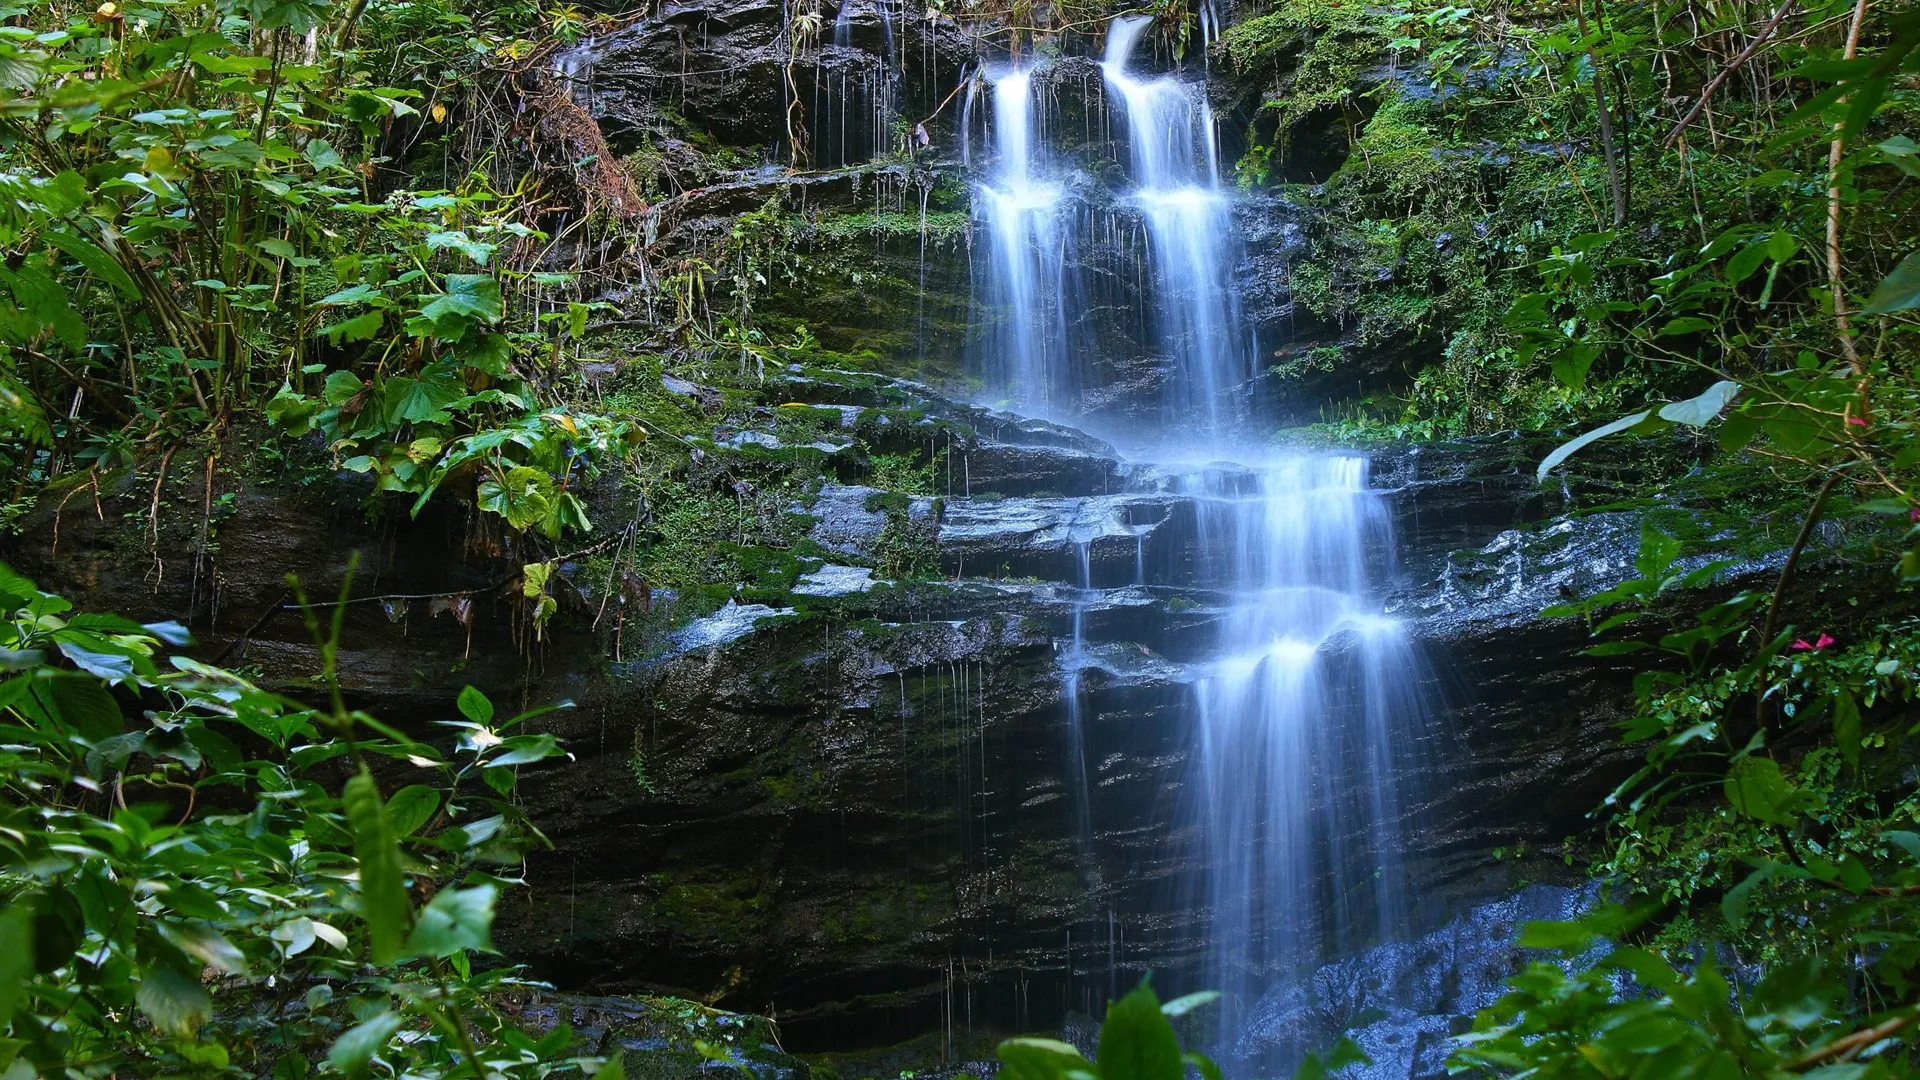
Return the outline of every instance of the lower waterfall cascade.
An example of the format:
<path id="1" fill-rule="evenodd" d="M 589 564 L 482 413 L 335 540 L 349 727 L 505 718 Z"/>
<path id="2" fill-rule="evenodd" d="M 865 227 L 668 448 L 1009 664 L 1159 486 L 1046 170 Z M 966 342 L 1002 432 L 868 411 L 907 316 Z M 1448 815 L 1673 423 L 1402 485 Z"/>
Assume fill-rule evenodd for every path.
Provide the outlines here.
<path id="1" fill-rule="evenodd" d="M 1222 607 L 1211 655 L 1198 661 L 1191 703 L 1190 786 L 1178 816 L 1204 870 L 1179 883 L 1186 903 L 1207 914 L 1205 971 L 1194 987 L 1223 991 L 1214 1049 L 1241 1070 L 1283 1066 L 1311 1047 L 1242 1034 L 1264 997 L 1289 978 L 1389 938 L 1405 927 L 1408 902 L 1395 863 L 1409 793 L 1394 789 L 1429 724 L 1419 655 L 1376 598 L 1393 565 L 1394 530 L 1363 455 L 1246 451 L 1255 344 L 1241 326 L 1231 192 L 1220 183 L 1215 122 L 1202 87 L 1173 74 L 1144 76 L 1134 66 L 1151 19 L 1114 19 L 1099 66 L 1130 183 L 1101 214 L 1140 226 L 1146 261 L 1138 304 L 1166 370 L 1164 430 L 1130 439 L 1132 456 L 1143 464 L 1135 483 L 1183 495 L 1195 504 L 1196 583 L 1217 593 Z M 1072 420 L 1079 386 L 1072 337 L 1090 288 L 1073 271 L 1076 219 L 1097 213 L 1075 201 L 1086 181 L 1064 166 L 1046 140 L 1039 66 L 1012 64 L 982 70 L 966 106 L 989 108 L 990 144 L 967 154 L 976 169 L 975 212 L 991 255 L 976 284 L 983 307 L 1002 316 L 981 357 L 981 376 L 1017 411 Z M 1070 735 L 1070 787 L 1083 844 L 1092 831 L 1085 729 L 1100 722 L 1081 701 L 1083 673 L 1101 664 L 1082 637 L 1081 603 L 1059 652 Z M 1098 529 L 1077 538 L 1079 596 L 1097 596 L 1087 554 Z M 1156 585 L 1143 560 L 1136 560 L 1135 588 Z M 962 120 L 969 137 L 980 121 Z"/>

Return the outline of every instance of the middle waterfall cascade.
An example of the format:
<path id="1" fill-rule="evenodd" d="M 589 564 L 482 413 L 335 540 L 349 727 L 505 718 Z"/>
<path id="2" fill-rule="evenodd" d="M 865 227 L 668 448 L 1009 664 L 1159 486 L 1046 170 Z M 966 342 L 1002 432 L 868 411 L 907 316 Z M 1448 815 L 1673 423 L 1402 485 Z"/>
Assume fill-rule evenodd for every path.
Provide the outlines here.
<path id="1" fill-rule="evenodd" d="M 1202 580 L 1217 583 L 1233 596 L 1220 628 L 1216 658 L 1205 666 L 1195 693 L 1194 795 L 1185 814 L 1202 844 L 1206 879 L 1196 884 L 1201 908 L 1209 913 L 1207 984 L 1248 1009 L 1286 975 L 1325 962 L 1329 945 L 1343 952 L 1379 941 L 1401 928 L 1406 902 L 1395 864 L 1401 806 L 1394 782 L 1424 724 L 1419 660 L 1397 623 L 1382 616 L 1372 589 L 1374 574 L 1393 549 L 1392 524 L 1381 496 L 1369 489 L 1366 458 L 1333 455 L 1280 459 L 1245 471 L 1212 469 L 1178 477 L 1195 495 Z M 1233 1014 L 1222 1016 L 1222 1054 L 1235 1058 Z"/>
<path id="2" fill-rule="evenodd" d="M 1408 902 L 1396 863 L 1408 794 L 1396 790 L 1426 732 L 1422 663 L 1398 624 L 1381 614 L 1380 587 L 1395 561 L 1391 519 L 1361 455 L 1235 451 L 1264 442 L 1251 407 L 1257 347 L 1245 325 L 1232 275 L 1238 257 L 1231 193 L 1220 185 L 1214 120 L 1201 87 L 1174 75 L 1136 75 L 1132 64 L 1152 21 L 1125 16 L 1112 22 L 1099 68 L 1115 136 L 1125 140 L 1127 183 L 1110 201 L 1115 220 L 1131 215 L 1145 241 L 1147 271 L 1132 288 L 1161 371 L 1162 428 L 1134 432 L 1135 480 L 1186 500 L 1193 508 L 1190 581 L 1218 601 L 1210 649 L 1191 665 L 1189 776 L 1176 841 L 1192 849 L 1179 887 L 1183 908 L 1204 913 L 1206 958 L 1193 983 L 1225 992 L 1215 1051 L 1242 1072 L 1271 1071 L 1312 1046 L 1278 1046 L 1244 1027 L 1264 997 L 1331 957 L 1380 942 L 1405 928 Z M 990 272 L 975 279 L 997 319 L 981 360 L 988 389 L 1028 412 L 1071 417 L 1100 386 L 1078 386 L 1069 336 L 1089 303 L 1075 279 L 1076 243 L 1099 244 L 1100 229 L 1081 235 L 1070 228 L 1091 178 L 1066 169 L 1067 149 L 1048 145 L 1034 66 L 1005 66 L 976 79 L 962 127 L 971 133 L 975 96 L 989 103 L 992 157 L 975 187 L 975 215 L 991 252 Z M 1083 845 L 1102 832 L 1086 801 L 1099 782 L 1083 742 L 1103 721 L 1085 695 L 1085 673 L 1103 662 L 1084 640 L 1082 611 L 1100 595 L 1087 568 L 1088 538 L 1076 534 L 1079 567 L 1072 636 L 1058 647 L 1069 731 L 1069 783 Z M 1158 589 L 1143 533 L 1137 534 L 1133 590 Z"/>

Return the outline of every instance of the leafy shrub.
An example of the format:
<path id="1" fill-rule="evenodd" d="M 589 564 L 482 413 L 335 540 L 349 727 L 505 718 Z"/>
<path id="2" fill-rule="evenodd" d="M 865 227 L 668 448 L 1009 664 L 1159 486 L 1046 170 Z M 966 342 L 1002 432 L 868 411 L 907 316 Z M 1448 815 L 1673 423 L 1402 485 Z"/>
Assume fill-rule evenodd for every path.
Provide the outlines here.
<path id="1" fill-rule="evenodd" d="M 437 722 L 456 742 L 446 751 L 344 706 L 332 678 L 333 639 L 319 635 L 331 707 L 310 708 L 177 651 L 188 639 L 178 624 L 141 625 L 116 616 L 74 612 L 66 601 L 0 566 L 0 909 L 0 1074 L 83 1077 L 244 1075 L 299 1080 L 310 1075 L 508 1078 L 527 1080 L 571 1072 L 615 1080 L 619 1067 L 562 1056 L 572 1037 L 564 1027 L 534 1039 L 493 1005 L 494 992 L 521 983 L 513 967 L 485 967 L 496 899 L 527 849 L 544 841 L 514 802 L 517 768 L 563 755 L 552 736 L 516 730 L 546 709 L 497 720 L 492 702 L 470 686 L 458 696 L 458 719 Z"/>

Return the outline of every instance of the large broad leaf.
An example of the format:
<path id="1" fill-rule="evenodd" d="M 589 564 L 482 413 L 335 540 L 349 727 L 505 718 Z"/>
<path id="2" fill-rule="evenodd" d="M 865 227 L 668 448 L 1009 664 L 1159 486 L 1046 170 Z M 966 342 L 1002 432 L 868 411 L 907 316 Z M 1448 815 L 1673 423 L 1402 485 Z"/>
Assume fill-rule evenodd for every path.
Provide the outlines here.
<path id="1" fill-rule="evenodd" d="M 354 836 L 355 853 L 360 869 L 361 913 L 369 928 L 371 958 L 375 964 L 387 964 L 398 956 L 408 930 L 410 909 L 401 872 L 398 842 L 373 778 L 364 765 L 346 784 L 341 798 Z"/>
<path id="2" fill-rule="evenodd" d="M 328 405 L 336 406 L 345 403 L 361 392 L 366 384 L 360 377 L 349 371 L 336 370 L 329 373 L 324 381 L 323 398 Z"/>
<path id="3" fill-rule="evenodd" d="M 1144 980 L 1140 986 L 1110 1007 L 1099 1038 L 1097 1061 L 1101 1080 L 1183 1080 L 1185 1073 L 1177 1038 L 1168 1019 L 1160 1010 L 1160 1002 Z"/>
<path id="4" fill-rule="evenodd" d="M 1161 1008 L 1162 1013 L 1171 1018 L 1179 1017 L 1219 999 L 1222 995 L 1217 991 L 1201 991 L 1192 993 L 1163 1004 Z"/>
<path id="5" fill-rule="evenodd" d="M 372 310 L 322 327 L 319 332 L 327 338 L 332 345 L 370 340 L 383 328 L 386 316 L 384 311 Z"/>
<path id="6" fill-rule="evenodd" d="M 1372 1060 L 1359 1045 L 1350 1038 L 1344 1036 L 1330 1049 L 1320 1053 L 1308 1053 L 1294 1074 L 1295 1080 L 1321 1080 L 1350 1067 L 1372 1065 Z"/>
<path id="7" fill-rule="evenodd" d="M 459 251 L 478 265 L 485 266 L 496 249 L 497 245 L 473 239 L 461 230 L 431 232 L 426 239 L 429 250 L 451 249 Z"/>
<path id="8" fill-rule="evenodd" d="M 443 410 L 466 391 L 457 374 L 439 365 L 424 369 L 417 377 L 397 376 L 386 380 L 383 386 L 389 422 L 397 425 L 402 422 L 446 422 L 449 418 Z"/>
<path id="9" fill-rule="evenodd" d="M 10 1021 L 15 1011 L 25 1000 L 27 982 L 34 973 L 33 924 L 32 911 L 27 903 L 16 900 L 0 911 L 0 1030 Z"/>
<path id="10" fill-rule="evenodd" d="M 1658 411 L 1662 419 L 1698 428 L 1704 427 L 1719 415 L 1741 390 L 1740 383 L 1723 380 L 1714 384 L 1701 394 L 1693 398 L 1667 404 Z"/>
<path id="11" fill-rule="evenodd" d="M 108 253 L 84 235 L 55 228 L 44 236 L 47 241 L 79 262 L 103 282 L 117 290 L 130 299 L 139 300 L 140 293 L 132 278 Z"/>
<path id="12" fill-rule="evenodd" d="M 235 945 L 216 929 L 205 923 L 177 923 L 159 922 L 156 927 L 167 940 L 210 967 L 227 974 L 245 973 L 247 967 L 246 957 Z"/>
<path id="13" fill-rule="evenodd" d="M 1537 469 L 1537 480 L 1544 482 L 1551 470 L 1588 445 L 1610 435 L 1631 429 L 1648 419 L 1651 415 L 1651 409 L 1626 416 L 1584 434 L 1558 447 L 1545 458 Z"/>
<path id="14" fill-rule="evenodd" d="M 473 722 L 484 725 L 489 724 L 494 716 L 494 708 L 490 700 L 481 691 L 470 685 L 463 687 L 457 699 L 457 705 L 461 713 Z"/>
<path id="15" fill-rule="evenodd" d="M 1866 314 L 1887 314 L 1920 308 L 1920 252 L 1915 252 L 1902 261 L 1878 286 L 1863 309 Z"/>
<path id="16" fill-rule="evenodd" d="M 997 1053 L 1004 1066 L 1002 1074 L 1009 1080 L 1059 1080 L 1070 1073 L 1091 1073 L 1091 1065 L 1073 1045 L 1061 1041 L 1037 1038 L 1015 1038 L 1000 1042 Z"/>
<path id="17" fill-rule="evenodd" d="M 421 912 L 407 943 L 407 953 L 414 956 L 445 957 L 464 950 L 493 952 L 490 932 L 497 890 L 491 883 L 466 889 L 443 888 Z"/>
<path id="18" fill-rule="evenodd" d="M 408 836 L 417 831 L 429 821 L 439 806 L 439 794 L 435 789 L 422 785 L 410 785 L 395 792 L 387 805 L 388 815 L 397 836 Z"/>
<path id="19" fill-rule="evenodd" d="M 401 1026 L 403 1021 L 399 1014 L 387 1010 L 346 1031 L 335 1043 L 328 1053 L 328 1062 L 352 1080 L 362 1080 L 369 1074 L 369 1063 Z"/>
<path id="20" fill-rule="evenodd" d="M 136 1004 L 157 1029 L 174 1035 L 187 1035 L 211 1014 L 211 1000 L 205 988 L 194 977 L 170 968 L 159 968 L 146 972 L 135 993 Z"/>
<path id="21" fill-rule="evenodd" d="M 93 678 L 77 675 L 62 675 L 41 684 L 45 691 L 44 701 L 49 701 L 61 720 L 88 741 L 97 743 L 123 733 L 125 726 L 122 711 L 110 692 Z"/>
<path id="22" fill-rule="evenodd" d="M 1770 758 L 1749 756 L 1735 762 L 1724 784 L 1726 797 L 1736 810 L 1746 816 L 1774 824 L 1794 824 L 1793 808 L 1798 804 L 1798 793 L 1785 778 L 1777 762 Z"/>
<path id="23" fill-rule="evenodd" d="M 491 275 L 449 274 L 444 280 L 445 292 L 423 307 L 421 315 L 436 324 L 447 316 L 460 316 L 488 323 L 497 322 L 502 313 L 500 285 Z"/>
<path id="24" fill-rule="evenodd" d="M 1681 541 L 1655 527 L 1649 522 L 1643 522 L 1639 550 L 1636 557 L 1635 568 L 1642 578 L 1658 580 L 1664 577 L 1684 549 Z"/>

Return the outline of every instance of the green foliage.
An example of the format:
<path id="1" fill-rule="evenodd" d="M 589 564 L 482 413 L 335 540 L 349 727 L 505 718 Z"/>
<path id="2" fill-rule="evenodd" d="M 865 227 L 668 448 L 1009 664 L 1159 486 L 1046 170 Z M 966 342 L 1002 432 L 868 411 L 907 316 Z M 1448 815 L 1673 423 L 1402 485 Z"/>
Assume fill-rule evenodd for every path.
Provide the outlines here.
<path id="1" fill-rule="evenodd" d="M 376 475 L 378 490 L 430 494 L 474 459 L 457 456 L 462 440 L 499 431 L 526 453 L 496 448 L 487 463 L 497 489 L 480 507 L 551 538 L 586 524 L 579 502 L 564 490 L 590 456 L 616 460 L 640 430 L 545 406 L 529 375 L 583 335 L 585 304 L 570 301 L 564 326 L 532 317 L 574 288 L 570 277 L 530 269 L 542 235 L 485 171 L 442 170 L 442 187 L 394 188 L 392 146 L 448 140 L 447 116 L 488 74 L 485 57 L 521 50 L 509 30 L 528 15 L 506 4 L 465 13 L 437 3 L 194 3 L 31 11 L 32 30 L 0 41 L 0 59 L 15 92 L 0 120 L 0 284 L 15 300 L 0 320 L 0 455 L 26 484 L 75 465 L 127 464 L 137 444 L 169 446 L 211 434 L 237 416 L 262 412 L 291 436 L 320 431 L 344 468 Z"/>
<path id="2" fill-rule="evenodd" d="M 1011 1080 L 1185 1080 L 1191 1068 L 1206 1080 L 1220 1080 L 1220 1069 L 1204 1055 L 1182 1052 L 1172 1021 L 1218 997 L 1210 992 L 1192 995 L 1161 1004 L 1145 978 L 1137 988 L 1118 1001 L 1110 1003 L 1100 1033 L 1095 1060 L 1088 1061 L 1076 1047 L 1056 1040 L 1033 1038 L 1008 1039 L 1000 1044 L 997 1054 L 1003 1066 L 1001 1075 Z"/>
<path id="3" fill-rule="evenodd" d="M 543 841 L 515 803 L 515 767 L 562 754 L 550 736 L 513 733 L 533 712 L 494 724 L 491 703 L 470 687 L 460 696 L 459 744 L 449 753 L 346 708 L 312 709 L 172 650 L 189 643 L 177 624 L 140 625 L 114 616 L 83 613 L 0 566 L 0 938 L 0 1063 L 8 1072 L 79 1077 L 212 1075 L 483 1076 L 528 1080 L 595 1069 L 597 1060 L 561 1057 L 572 1035 L 564 1027 L 535 1040 L 492 1004 L 500 990 L 520 983 L 512 968 L 482 969 L 503 868 Z M 383 775 L 415 780 L 382 798 Z"/>
<path id="4" fill-rule="evenodd" d="M 1607 799 L 1609 847 L 1593 867 L 1625 906 L 1606 906 L 1579 922 L 1530 924 L 1520 944 L 1564 951 L 1569 962 L 1533 962 L 1457 1044 L 1451 1068 L 1507 1076 L 1763 1075 L 1902 1076 L 1913 1072 L 1910 1030 L 1920 1019 L 1920 933 L 1911 904 L 1920 887 L 1920 795 L 1902 777 L 1907 746 L 1920 733 L 1907 716 L 1920 694 L 1920 621 L 1881 625 L 1845 646 L 1825 632 L 1753 636 L 1752 617 L 1764 607 L 1769 630 L 1779 601 L 1743 592 L 1676 619 L 1672 609 L 1727 568 L 1723 562 L 1684 569 L 1680 542 L 1648 527 L 1636 565 L 1641 576 L 1548 614 L 1587 617 L 1602 638 L 1621 628 L 1674 625 L 1653 638 L 1604 639 L 1590 654 L 1665 656 L 1635 678 L 1639 706 L 1622 737 L 1648 748 L 1647 763 Z M 1757 974 L 1732 984 L 1719 970 L 1726 957 L 1757 966 Z M 1595 961 L 1594 941 L 1632 937 L 1646 944 L 1612 949 Z"/>

